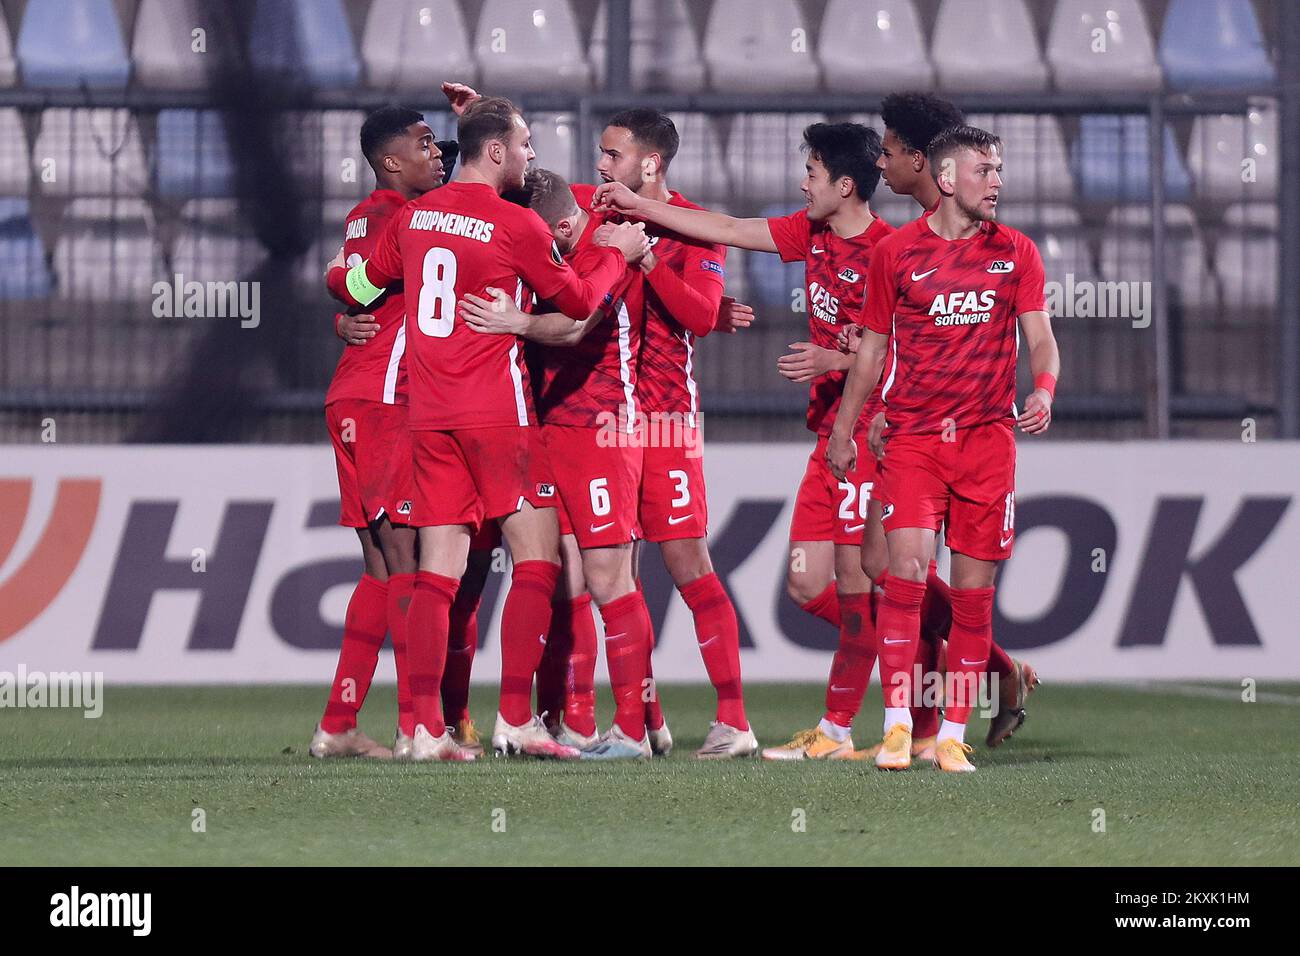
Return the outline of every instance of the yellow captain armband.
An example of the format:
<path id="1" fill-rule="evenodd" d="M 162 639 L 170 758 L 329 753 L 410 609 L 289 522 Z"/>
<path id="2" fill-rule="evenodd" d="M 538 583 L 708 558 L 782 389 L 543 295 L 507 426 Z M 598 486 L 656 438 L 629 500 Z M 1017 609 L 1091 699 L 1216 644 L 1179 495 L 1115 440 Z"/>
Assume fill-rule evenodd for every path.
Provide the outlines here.
<path id="1" fill-rule="evenodd" d="M 346 278 L 346 286 L 348 291 L 357 302 L 364 306 L 369 305 L 383 294 L 384 290 L 372 284 L 366 274 L 365 261 L 348 270 Z"/>

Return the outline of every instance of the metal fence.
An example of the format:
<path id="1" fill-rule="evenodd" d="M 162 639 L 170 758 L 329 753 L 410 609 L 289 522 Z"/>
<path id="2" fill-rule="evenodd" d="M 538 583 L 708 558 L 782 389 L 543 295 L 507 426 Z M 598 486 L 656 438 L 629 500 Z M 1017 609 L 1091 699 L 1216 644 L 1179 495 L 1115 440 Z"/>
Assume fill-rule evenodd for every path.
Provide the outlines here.
<path id="1" fill-rule="evenodd" d="M 0 90 L 0 165 L 11 179 L 0 202 L 0 241 L 10 274 L 0 294 L 0 442 L 40 442 L 54 424 L 60 442 L 323 441 L 321 402 L 341 346 L 332 334 L 333 307 L 320 284 L 321 267 L 339 245 L 345 213 L 373 184 L 356 139 L 363 114 L 392 95 L 279 89 L 255 76 L 229 75 L 196 92 Z M 1036 239 L 1047 265 L 1064 365 L 1056 438 L 1205 437 L 1297 435 L 1297 247 L 1300 241 L 1296 14 L 1278 10 L 1283 85 L 1230 95 L 954 95 L 973 122 L 989 126 L 1006 140 L 1002 219 Z M 580 181 L 594 181 L 595 141 L 606 116 L 628 104 L 654 105 L 673 113 L 684 142 L 669 182 L 695 201 L 741 215 L 779 215 L 799 205 L 800 133 L 810 121 L 856 119 L 879 126 L 877 94 L 632 94 L 629 90 L 626 31 L 611 3 L 605 89 L 589 94 L 514 92 L 532 122 L 539 162 Z M 727 289 L 755 306 L 760 319 L 750 331 L 701 343 L 697 371 L 710 441 L 800 439 L 807 391 L 778 377 L 775 359 L 807 334 L 807 315 L 794 310 L 802 270 L 762 254 L 730 252 Z M 873 206 L 897 225 L 920 211 L 882 183 Z M 433 95 L 415 99 L 440 135 L 454 135 L 453 118 Z"/>

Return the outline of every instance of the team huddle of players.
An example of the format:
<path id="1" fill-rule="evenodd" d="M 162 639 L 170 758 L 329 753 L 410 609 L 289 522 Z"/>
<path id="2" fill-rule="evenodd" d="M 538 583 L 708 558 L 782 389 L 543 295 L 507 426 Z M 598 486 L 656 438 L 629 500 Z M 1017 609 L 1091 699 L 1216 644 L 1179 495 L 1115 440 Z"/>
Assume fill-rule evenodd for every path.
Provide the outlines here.
<path id="1" fill-rule="evenodd" d="M 526 119 L 510 101 L 443 84 L 459 123 L 456 144 L 437 144 L 419 112 L 389 106 L 367 117 L 360 140 L 379 187 L 347 216 L 344 247 L 326 271 L 329 290 L 349 308 L 335 320 L 346 346 L 325 404 L 338 465 L 343 524 L 357 529 L 367 569 L 349 603 L 336 678 L 311 753 L 465 761 L 484 752 L 467 709 L 479 601 L 494 550 L 504 537 L 513 562 L 501 623 L 501 684 L 492 750 L 566 759 L 639 759 L 673 747 L 653 679 L 653 626 L 638 582 L 639 540 L 655 541 L 690 612 L 718 708 L 698 758 L 748 757 L 759 750 L 744 709 L 736 612 L 710 561 L 693 350 L 696 336 L 746 328 L 753 312 L 723 295 L 727 245 L 805 262 L 810 335 L 777 363 L 787 380 L 810 383 L 808 427 L 819 435 L 795 502 L 788 589 L 795 601 L 840 630 L 821 722 L 762 755 L 769 759 L 870 759 L 883 769 L 905 769 L 915 756 L 948 771 L 972 771 L 964 728 L 987 672 L 1000 700 L 987 740 L 994 747 L 1019 727 L 1036 675 L 992 643 L 993 577 L 1014 538 L 1014 425 L 1031 434 L 1047 429 L 1059 358 L 1044 305 L 1042 261 L 1030 240 L 996 221 L 1002 144 L 943 101 L 924 94 L 890 95 L 883 104 L 885 138 L 860 123 L 812 124 L 803 134 L 805 208 L 787 217 L 739 219 L 702 209 L 667 186 L 679 136 L 666 114 L 639 107 L 612 116 L 600 137 L 597 188 L 534 167 Z M 400 723 L 391 751 L 355 727 L 385 634 L 394 636 Z M 883 740 L 857 752 L 849 734 L 878 657 L 886 700 Z M 869 202 L 882 173 L 891 188 L 918 200 L 920 218 L 897 230 L 872 214 Z M 604 734 L 595 723 L 596 604 L 616 713 Z M 1035 389 L 1016 411 L 1017 329 L 1027 341 Z M 951 586 L 934 572 L 939 528 L 953 552 Z M 944 674 L 942 699 L 925 696 L 920 675 Z M 668 423 L 671 441 L 650 440 L 646 423 Z M 448 183 L 443 160 L 458 154 L 460 169 Z"/>

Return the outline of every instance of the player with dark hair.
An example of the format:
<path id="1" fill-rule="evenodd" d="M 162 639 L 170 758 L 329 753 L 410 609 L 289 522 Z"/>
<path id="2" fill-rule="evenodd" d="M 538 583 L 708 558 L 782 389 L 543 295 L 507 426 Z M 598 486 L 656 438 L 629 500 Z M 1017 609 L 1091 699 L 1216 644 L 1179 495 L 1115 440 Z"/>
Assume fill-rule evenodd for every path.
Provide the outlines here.
<path id="1" fill-rule="evenodd" d="M 714 570 L 707 544 L 707 509 L 698 391 L 693 374 L 695 339 L 719 328 L 734 329 L 730 312 L 722 310 L 726 248 L 707 239 L 646 216 L 653 250 L 639 265 L 644 276 L 646 317 L 636 398 L 648 427 L 638 517 L 644 539 L 658 543 L 668 572 L 693 616 L 698 646 L 717 696 L 715 719 L 697 757 L 720 758 L 752 755 L 758 746 L 745 713 L 739 653 L 739 627 L 733 603 Z M 705 215 L 704 210 L 668 186 L 668 174 L 681 142 L 671 118 L 657 110 L 636 107 L 611 116 L 600 138 L 597 171 L 603 183 L 616 184 L 645 205 Z M 654 752 L 666 755 L 673 745 L 656 688 L 647 704 L 646 719 Z"/>
<path id="2" fill-rule="evenodd" d="M 416 491 L 410 522 L 419 529 L 419 570 L 408 616 L 408 644 L 415 723 L 412 757 L 417 760 L 462 760 L 468 757 L 447 732 L 437 693 L 446 659 L 450 612 L 465 568 L 472 529 L 490 519 L 499 524 L 513 556 L 511 587 L 503 611 L 501 697 L 492 743 L 497 752 L 576 758 L 579 751 L 556 744 L 531 709 L 532 680 L 544 646 L 559 568 L 554 489 L 542 455 L 532 452 L 535 419 L 519 340 L 508 336 L 481 336 L 457 320 L 455 302 L 466 294 L 481 294 L 487 287 L 507 289 L 521 304 L 527 287 L 574 319 L 585 319 L 645 245 L 644 234 L 631 227 L 613 231 L 607 246 L 594 252 L 592 273 L 582 278 L 564 263 L 551 236 L 536 214 L 503 200 L 503 191 L 522 188 L 526 166 L 534 157 L 524 116 L 506 99 L 491 96 L 470 102 L 458 122 L 461 167 L 454 181 L 407 204 L 389 224 L 368 260 L 346 269 L 336 259 L 327 275 L 331 290 L 343 300 L 364 307 L 401 279 L 404 287 L 410 355 L 412 444 Z M 628 644 L 638 640 L 629 627 Z"/>
<path id="3" fill-rule="evenodd" d="M 882 683 L 886 699 L 884 738 L 874 761 L 881 769 L 906 769 L 912 760 L 912 674 L 928 568 L 941 524 L 953 554 L 945 716 L 938 733 L 932 762 L 945 771 L 972 772 L 964 736 L 977 682 L 986 670 L 992 639 L 993 585 L 997 563 L 1009 557 L 1014 536 L 1015 424 L 1031 435 L 1048 428 L 1060 357 L 1045 307 L 1043 266 L 1036 247 L 1026 236 L 996 221 L 1001 182 L 1001 140 L 983 130 L 961 125 L 939 133 L 928 147 L 927 162 L 941 196 L 938 208 L 904 227 L 878 246 L 869 271 L 871 294 L 863 312 L 864 331 L 825 455 L 833 471 L 841 476 L 855 467 L 860 456 L 854 438 L 859 413 L 880 377 L 888 348 L 894 358 L 882 391 L 890 423 L 882 497 L 890 567 L 877 618 Z M 1018 415 L 1015 403 L 1018 325 L 1028 344 L 1035 387 Z"/>
<path id="4" fill-rule="evenodd" d="M 959 109 L 949 102 L 929 93 L 915 92 L 901 92 L 888 94 L 881 102 L 881 114 L 884 127 L 881 156 L 879 163 L 883 180 L 895 194 L 912 196 L 928 211 L 938 203 L 940 194 L 928 170 L 926 152 L 932 139 L 945 129 L 965 123 L 965 117 Z"/>
<path id="5" fill-rule="evenodd" d="M 840 482 L 831 476 L 824 459 L 824 447 L 852 358 L 837 347 L 839 328 L 860 310 L 866 295 L 867 266 L 874 246 L 893 230 L 871 212 L 869 201 L 879 180 L 880 135 L 860 124 L 817 124 L 804 130 L 805 177 L 801 185 L 807 208 L 785 217 L 740 219 L 714 212 L 678 208 L 637 196 L 616 184 L 598 187 L 597 198 L 605 206 L 703 240 L 779 254 L 784 261 L 804 261 L 811 340 L 797 343 L 778 362 L 779 373 L 793 381 L 810 383 L 807 426 L 819 436 L 798 492 L 790 536 L 791 558 L 787 588 L 804 609 L 831 622 L 840 632 L 840 644 L 830 671 L 824 718 L 817 727 L 796 734 L 789 744 L 763 751 L 768 759 L 846 757 L 854 751 L 849 729 L 867 687 L 875 652 L 870 608 L 871 583 L 862 570 L 860 546 L 867 505 L 875 478 L 874 461 L 864 455 L 859 469 Z M 861 422 L 863 435 L 875 408 L 867 408 Z"/>

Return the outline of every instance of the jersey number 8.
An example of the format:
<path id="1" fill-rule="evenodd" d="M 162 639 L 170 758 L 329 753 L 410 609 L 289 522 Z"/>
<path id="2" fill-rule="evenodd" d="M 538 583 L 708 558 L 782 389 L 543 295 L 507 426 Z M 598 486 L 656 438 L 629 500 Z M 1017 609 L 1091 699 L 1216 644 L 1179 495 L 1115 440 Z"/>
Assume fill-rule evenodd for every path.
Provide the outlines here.
<path id="1" fill-rule="evenodd" d="M 428 250 L 423 260 L 422 281 L 417 310 L 418 327 L 423 334 L 433 337 L 444 338 L 452 334 L 455 315 L 455 285 L 457 273 L 457 262 L 454 254 L 446 248 L 436 247 Z"/>

